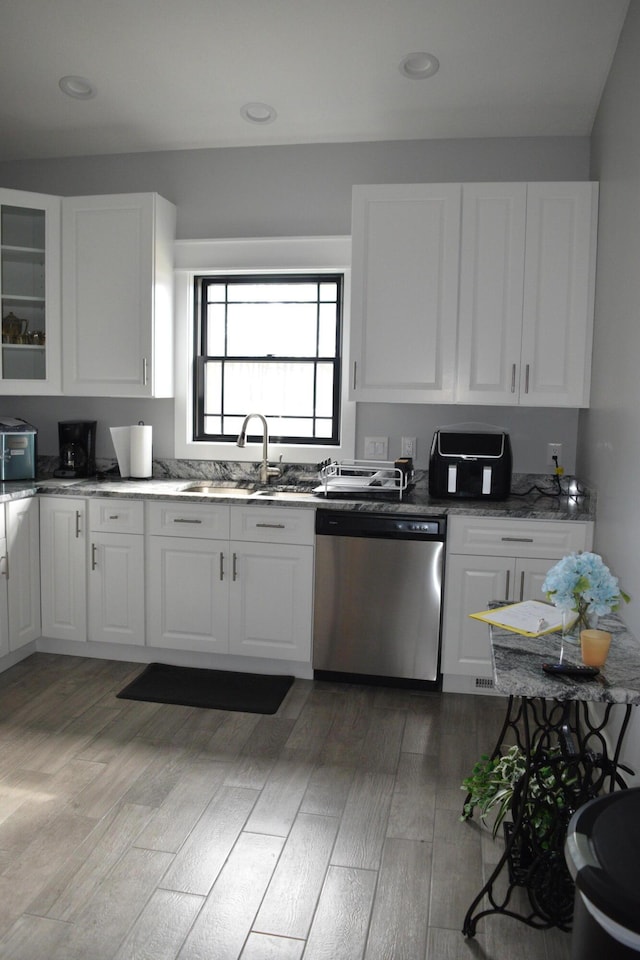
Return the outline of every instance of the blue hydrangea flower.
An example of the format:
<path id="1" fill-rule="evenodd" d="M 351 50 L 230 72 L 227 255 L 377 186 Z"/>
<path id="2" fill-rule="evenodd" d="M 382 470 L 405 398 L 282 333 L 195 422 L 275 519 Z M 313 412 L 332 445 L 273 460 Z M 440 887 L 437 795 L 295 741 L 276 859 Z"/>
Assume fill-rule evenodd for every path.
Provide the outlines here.
<path id="1" fill-rule="evenodd" d="M 579 610 L 585 603 L 587 612 L 601 617 L 618 608 L 621 598 L 628 599 L 619 586 L 618 579 L 614 577 L 599 555 L 589 552 L 571 554 L 565 557 L 549 570 L 542 585 L 542 590 L 553 604 L 564 610 Z"/>

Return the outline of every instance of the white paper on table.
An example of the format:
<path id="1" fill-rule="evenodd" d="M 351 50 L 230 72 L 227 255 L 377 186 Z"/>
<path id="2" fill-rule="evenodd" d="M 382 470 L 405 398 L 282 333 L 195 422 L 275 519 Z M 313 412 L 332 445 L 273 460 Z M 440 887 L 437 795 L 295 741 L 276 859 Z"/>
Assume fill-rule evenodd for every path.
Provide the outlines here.
<path id="1" fill-rule="evenodd" d="M 562 628 L 563 620 L 563 612 L 558 607 L 539 601 L 529 600 L 468 615 L 471 617 L 514 632 L 529 636 L 537 636 L 556 631 Z"/>

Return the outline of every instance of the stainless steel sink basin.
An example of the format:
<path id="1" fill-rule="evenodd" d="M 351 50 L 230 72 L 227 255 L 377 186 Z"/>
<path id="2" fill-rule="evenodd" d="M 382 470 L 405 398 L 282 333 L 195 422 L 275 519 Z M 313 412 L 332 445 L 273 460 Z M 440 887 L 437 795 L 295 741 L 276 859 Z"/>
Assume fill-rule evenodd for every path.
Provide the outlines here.
<path id="1" fill-rule="evenodd" d="M 303 490 L 294 491 L 290 490 L 271 490 L 267 489 L 257 491 L 254 495 L 255 498 L 259 498 L 280 500 L 299 500 L 314 496 L 313 491 Z"/>
<path id="2" fill-rule="evenodd" d="M 238 486 L 232 483 L 227 485 L 223 482 L 212 482 L 202 481 L 185 486 L 182 491 L 186 493 L 197 493 L 201 495 L 213 497 L 228 497 L 247 498 L 255 493 L 255 487 L 251 486 Z"/>

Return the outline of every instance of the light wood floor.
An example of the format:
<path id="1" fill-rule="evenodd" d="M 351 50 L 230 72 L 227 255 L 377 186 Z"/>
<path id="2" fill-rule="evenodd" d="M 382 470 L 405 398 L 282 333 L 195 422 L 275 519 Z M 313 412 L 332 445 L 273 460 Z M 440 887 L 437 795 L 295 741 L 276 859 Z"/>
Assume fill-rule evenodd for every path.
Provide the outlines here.
<path id="1" fill-rule="evenodd" d="M 466 941 L 460 931 L 465 913 L 497 851 L 487 832 L 458 820 L 464 795 L 459 785 L 480 753 L 493 747 L 504 705 L 500 698 L 418 693 L 297 680 L 275 717 L 120 701 L 114 696 L 142 667 L 128 663 L 36 654 L 0 676 L 0 957 L 4 960 L 263 960 L 466 960 L 563 960 L 571 954 L 568 934 L 532 930 L 516 921 L 493 917 L 481 921 L 475 940 Z"/>

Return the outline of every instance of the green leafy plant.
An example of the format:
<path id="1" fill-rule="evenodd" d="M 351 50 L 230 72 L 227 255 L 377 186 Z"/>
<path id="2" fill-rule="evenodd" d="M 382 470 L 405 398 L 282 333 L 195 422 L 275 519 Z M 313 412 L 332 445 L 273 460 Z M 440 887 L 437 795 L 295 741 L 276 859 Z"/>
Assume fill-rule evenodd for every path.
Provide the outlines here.
<path id="1" fill-rule="evenodd" d="M 577 771 L 562 761 L 559 748 L 551 748 L 535 765 L 535 770 L 529 779 L 525 795 L 520 795 L 519 784 L 527 770 L 527 759 L 519 746 L 511 746 L 505 754 L 492 757 L 483 754 L 461 786 L 469 795 L 463 807 L 461 819 L 466 820 L 472 817 L 477 806 L 481 821 L 486 824 L 489 814 L 496 812 L 492 830 L 494 838 L 507 814 L 513 809 L 516 796 L 525 807 L 524 817 L 540 846 L 545 849 L 552 845 L 554 829 L 563 818 L 563 811 L 568 818 L 570 811 L 571 789 L 578 781 Z"/>

